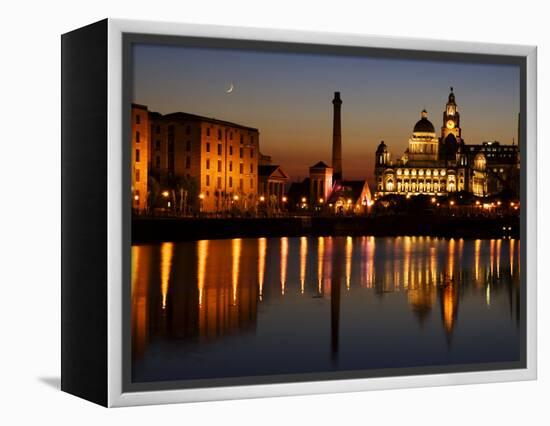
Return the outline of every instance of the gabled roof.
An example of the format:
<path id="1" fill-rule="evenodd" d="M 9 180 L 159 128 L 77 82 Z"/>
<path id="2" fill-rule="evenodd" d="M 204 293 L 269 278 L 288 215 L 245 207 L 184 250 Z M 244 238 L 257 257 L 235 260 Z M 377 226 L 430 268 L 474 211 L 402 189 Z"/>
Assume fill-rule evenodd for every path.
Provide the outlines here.
<path id="1" fill-rule="evenodd" d="M 309 168 L 331 168 L 327 164 L 322 161 L 319 161 L 319 162 Z"/>
<path id="2" fill-rule="evenodd" d="M 336 183 L 330 196 L 328 202 L 336 202 L 340 198 L 349 198 L 356 202 L 361 195 L 366 184 L 366 192 L 367 197 L 370 197 L 370 190 L 366 181 L 360 180 L 347 180 Z"/>
<path id="3" fill-rule="evenodd" d="M 288 175 L 282 170 L 280 166 L 276 165 L 259 165 L 258 168 L 258 175 L 260 176 L 271 177 L 276 177 L 284 179 L 288 179 Z"/>

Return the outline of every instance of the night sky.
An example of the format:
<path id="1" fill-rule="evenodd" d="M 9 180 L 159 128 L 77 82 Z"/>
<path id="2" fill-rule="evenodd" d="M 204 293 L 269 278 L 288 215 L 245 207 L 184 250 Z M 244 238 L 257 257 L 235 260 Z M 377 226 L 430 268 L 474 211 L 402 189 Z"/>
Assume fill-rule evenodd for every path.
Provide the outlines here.
<path id="1" fill-rule="evenodd" d="M 387 143 L 394 159 L 401 157 L 422 109 L 426 108 L 439 136 L 443 112 L 450 86 L 454 87 L 465 143 L 475 144 L 494 139 L 509 145 L 516 136 L 519 107 L 520 70 L 518 66 L 478 64 L 320 55 L 147 45 L 134 45 L 134 90 L 133 101 L 148 106 L 150 110 L 165 113 L 181 111 L 234 122 L 260 129 L 260 152 L 272 156 L 274 164 L 280 164 L 293 180 L 308 176 L 308 167 L 320 160 L 331 163 L 332 119 L 332 93 L 339 90 L 343 101 L 342 113 L 343 172 L 346 179 L 372 179 L 375 150 L 381 139 Z M 226 93 L 232 82 L 235 90 L 230 94 Z"/>

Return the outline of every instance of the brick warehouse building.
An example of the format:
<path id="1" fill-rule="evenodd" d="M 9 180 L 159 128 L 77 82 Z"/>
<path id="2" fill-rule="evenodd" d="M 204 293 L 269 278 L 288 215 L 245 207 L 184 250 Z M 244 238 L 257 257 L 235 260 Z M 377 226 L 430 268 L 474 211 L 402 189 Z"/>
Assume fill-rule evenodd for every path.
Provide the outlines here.
<path id="1" fill-rule="evenodd" d="M 180 112 L 163 115 L 155 112 L 150 112 L 145 105 L 132 104 L 132 193 L 134 210 L 140 213 L 156 208 L 171 209 L 182 212 L 189 211 L 193 207 L 203 212 L 221 212 L 236 208 L 242 211 L 252 210 L 256 207 L 258 194 L 259 130 L 254 128 L 211 118 Z"/>

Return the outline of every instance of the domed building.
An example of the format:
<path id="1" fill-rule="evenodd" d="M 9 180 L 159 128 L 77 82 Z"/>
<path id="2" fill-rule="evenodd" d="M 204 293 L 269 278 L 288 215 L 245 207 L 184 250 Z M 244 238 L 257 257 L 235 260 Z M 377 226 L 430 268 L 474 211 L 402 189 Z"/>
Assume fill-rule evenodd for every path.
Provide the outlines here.
<path id="1" fill-rule="evenodd" d="M 516 146 L 502 146 L 497 142 L 485 142 L 480 145 L 466 145 L 462 137 L 462 130 L 460 126 L 460 116 L 452 86 L 443 114 L 443 124 L 438 138 L 433 123 L 429 120 L 427 110 L 422 110 L 420 118 L 415 124 L 406 150 L 401 158 L 393 162 L 387 145 L 382 141 L 376 150 L 375 167 L 376 188 L 375 193 L 377 197 L 389 194 L 410 195 L 445 195 L 460 191 L 468 191 L 477 196 L 485 196 L 514 185 L 506 181 L 505 177 L 514 175 L 506 170 L 519 168 L 519 152 Z M 485 162 L 487 166 L 479 166 Z"/>

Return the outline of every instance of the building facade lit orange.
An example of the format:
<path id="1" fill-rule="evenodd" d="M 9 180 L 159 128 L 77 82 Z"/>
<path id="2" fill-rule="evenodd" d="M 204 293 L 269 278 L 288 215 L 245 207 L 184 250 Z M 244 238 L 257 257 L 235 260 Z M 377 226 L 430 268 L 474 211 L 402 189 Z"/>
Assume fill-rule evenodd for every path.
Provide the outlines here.
<path id="1" fill-rule="evenodd" d="M 142 140 L 146 138 L 147 151 L 140 151 L 140 165 L 145 159 L 149 173 L 138 177 L 146 190 L 149 178 L 149 195 L 140 206 L 140 210 L 146 208 L 152 209 L 157 207 L 177 209 L 182 212 L 196 206 L 203 212 L 221 212 L 236 208 L 242 211 L 255 209 L 257 205 L 258 189 L 259 131 L 257 129 L 215 119 L 179 112 L 164 115 L 147 111 L 147 107 L 133 104 L 131 114 L 135 117 L 140 116 L 140 123 L 148 123 L 148 131 L 140 134 Z M 137 162 L 133 153 L 132 164 L 137 168 Z"/>

